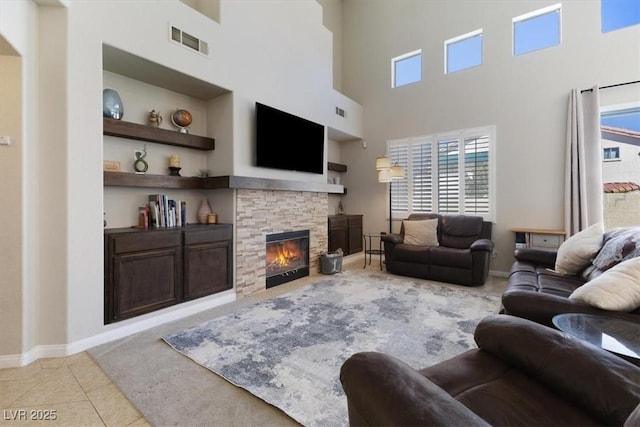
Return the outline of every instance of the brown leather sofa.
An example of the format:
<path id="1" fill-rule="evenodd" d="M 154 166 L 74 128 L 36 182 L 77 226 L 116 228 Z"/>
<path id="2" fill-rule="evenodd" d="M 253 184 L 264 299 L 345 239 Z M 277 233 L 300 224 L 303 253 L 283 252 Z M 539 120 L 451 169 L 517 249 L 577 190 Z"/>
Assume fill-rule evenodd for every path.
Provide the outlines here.
<path id="1" fill-rule="evenodd" d="M 640 368 L 608 352 L 548 327 L 527 320 L 505 315 L 495 315 L 481 320 L 474 335 L 478 347 L 450 359 L 421 370 L 414 369 L 392 356 L 374 352 L 357 353 L 348 359 L 341 368 L 340 379 L 347 398 L 350 426 L 475 426 L 498 425 L 521 426 L 577 426 L 614 425 L 637 426 L 640 419 Z"/>
<path id="2" fill-rule="evenodd" d="M 532 249 L 517 249 L 506 288 L 502 296 L 503 313 L 525 318 L 549 326 L 553 326 L 552 320 L 555 315 L 563 313 L 585 313 L 605 315 L 630 320 L 640 324 L 640 308 L 628 312 L 603 310 L 578 300 L 568 299 L 575 289 L 601 274 L 601 270 L 592 265 L 588 266 L 578 275 L 564 275 L 554 272 L 557 252 Z M 603 235 L 603 246 L 612 239 L 616 239 L 616 229 Z"/>
<path id="3" fill-rule="evenodd" d="M 399 234 L 389 234 L 381 236 L 384 248 L 386 270 L 395 274 L 471 286 L 483 285 L 488 277 L 490 257 L 494 247 L 491 237 L 492 223 L 484 221 L 480 216 L 456 215 L 424 214 L 411 214 L 406 221 L 431 219 L 438 219 L 437 233 L 439 246 L 433 246 L 411 245 L 404 242 L 404 221 Z"/>

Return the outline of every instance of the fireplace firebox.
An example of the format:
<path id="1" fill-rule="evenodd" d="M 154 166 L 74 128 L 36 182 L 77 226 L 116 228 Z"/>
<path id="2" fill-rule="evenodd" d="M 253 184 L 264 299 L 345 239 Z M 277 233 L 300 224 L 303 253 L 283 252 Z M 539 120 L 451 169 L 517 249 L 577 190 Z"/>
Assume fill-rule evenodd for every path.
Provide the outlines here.
<path id="1" fill-rule="evenodd" d="M 301 230 L 289 232 L 266 235 L 266 288 L 270 288 L 309 275 L 309 230 Z"/>

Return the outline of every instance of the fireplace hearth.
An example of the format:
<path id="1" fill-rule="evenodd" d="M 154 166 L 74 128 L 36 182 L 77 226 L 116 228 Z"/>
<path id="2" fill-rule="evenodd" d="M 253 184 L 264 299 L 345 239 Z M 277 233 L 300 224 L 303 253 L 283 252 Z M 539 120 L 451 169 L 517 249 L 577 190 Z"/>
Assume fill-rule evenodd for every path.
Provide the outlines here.
<path id="1" fill-rule="evenodd" d="M 266 287 L 270 288 L 309 275 L 309 230 L 301 230 L 299 231 L 272 234 L 266 235 Z"/>

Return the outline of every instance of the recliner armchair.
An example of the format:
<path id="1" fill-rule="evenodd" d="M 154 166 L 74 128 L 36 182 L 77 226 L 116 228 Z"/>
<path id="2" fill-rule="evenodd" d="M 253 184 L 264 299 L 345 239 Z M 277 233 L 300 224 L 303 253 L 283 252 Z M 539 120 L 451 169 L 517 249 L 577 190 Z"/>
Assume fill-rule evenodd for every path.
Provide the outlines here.
<path id="1" fill-rule="evenodd" d="M 434 219 L 438 218 L 437 237 L 439 246 L 413 245 L 405 242 L 404 220 L 399 234 L 389 234 L 381 236 L 384 245 L 385 263 L 387 271 L 400 275 L 433 280 L 471 286 L 483 285 L 488 277 L 490 258 L 494 245 L 491 240 L 492 222 L 483 221 L 483 217 L 467 215 L 412 214 L 405 221 L 416 221 Z"/>
<path id="2" fill-rule="evenodd" d="M 350 426 L 392 425 L 407 426 L 448 425 L 452 426 L 499 425 L 522 426 L 547 425 L 566 426 L 614 425 L 637 426 L 640 419 L 640 368 L 611 353 L 554 329 L 528 320 L 506 315 L 494 315 L 481 320 L 473 336 L 479 348 L 470 350 L 450 359 L 421 370 L 414 369 L 392 356 L 374 352 L 357 353 L 348 359 L 341 368 L 340 377 L 347 399 Z"/>

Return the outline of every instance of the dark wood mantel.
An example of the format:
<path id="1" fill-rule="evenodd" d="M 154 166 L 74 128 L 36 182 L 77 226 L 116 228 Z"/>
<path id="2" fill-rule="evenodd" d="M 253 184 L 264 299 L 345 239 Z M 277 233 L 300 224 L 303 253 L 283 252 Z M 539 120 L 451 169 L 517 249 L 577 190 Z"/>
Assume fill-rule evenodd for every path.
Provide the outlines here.
<path id="1" fill-rule="evenodd" d="M 193 177 L 177 177 L 166 175 L 140 174 L 121 172 L 103 172 L 103 178 L 105 186 L 178 188 L 211 190 L 216 189 L 251 189 L 281 191 L 296 191 L 317 192 L 335 194 L 344 194 L 344 187 L 341 185 L 299 181 L 237 176 L 233 175 L 203 178 Z"/>

